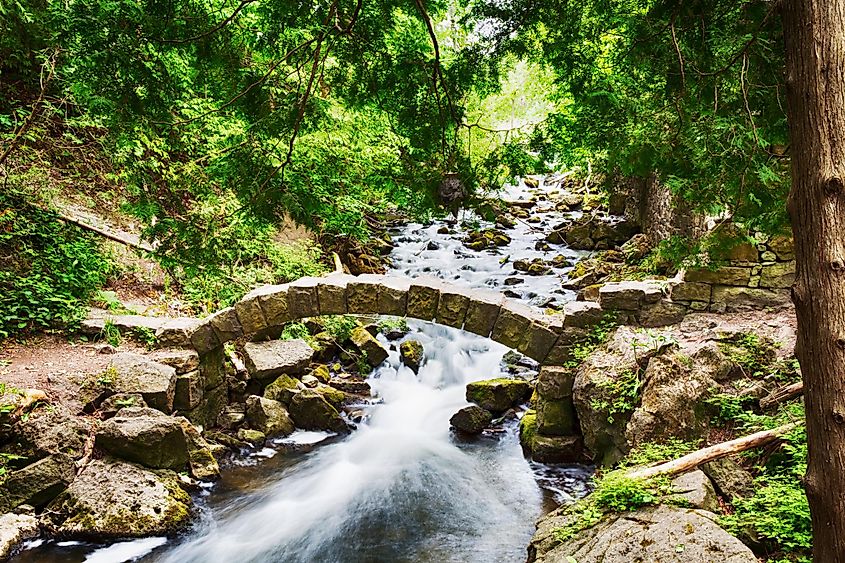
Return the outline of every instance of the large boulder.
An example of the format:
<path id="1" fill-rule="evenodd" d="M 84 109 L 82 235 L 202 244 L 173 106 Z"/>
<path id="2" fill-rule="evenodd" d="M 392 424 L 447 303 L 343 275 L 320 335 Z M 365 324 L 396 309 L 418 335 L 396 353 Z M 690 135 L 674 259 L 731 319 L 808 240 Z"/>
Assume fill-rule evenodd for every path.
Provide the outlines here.
<path id="1" fill-rule="evenodd" d="M 375 367 L 379 365 L 386 360 L 389 354 L 386 348 L 363 327 L 358 327 L 353 329 L 350 336 L 350 340 L 365 356 L 365 360 L 370 366 Z"/>
<path id="2" fill-rule="evenodd" d="M 45 506 L 67 487 L 74 479 L 76 472 L 75 463 L 71 457 L 62 453 L 57 453 L 9 474 L 0 488 L 0 513 L 11 510 L 22 504 L 27 504 L 37 508 Z"/>
<path id="3" fill-rule="evenodd" d="M 172 412 L 176 385 L 176 369 L 138 354 L 126 352 L 116 354 L 105 372 L 99 376 L 98 382 L 108 388 L 114 393 L 136 393 L 142 396 L 147 405 L 155 409 L 168 413 Z"/>
<path id="4" fill-rule="evenodd" d="M 709 427 L 709 418 L 705 403 L 716 383 L 710 376 L 707 370 L 695 368 L 694 360 L 679 353 L 671 353 L 657 356 L 651 359 L 641 378 L 641 399 L 628 424 L 625 433 L 629 445 L 633 446 L 647 442 L 663 441 L 672 438 L 677 438 L 694 441 L 705 437 Z"/>
<path id="5" fill-rule="evenodd" d="M 401 343 L 400 348 L 400 356 L 403 363 L 411 369 L 414 373 L 418 373 L 424 357 L 424 349 L 422 344 L 416 340 L 408 340 Z"/>
<path id="6" fill-rule="evenodd" d="M 119 458 L 139 463 L 150 468 L 170 469 L 178 471 L 184 469 L 189 459 L 188 447 L 180 420 L 149 408 L 128 407 L 123 409 L 114 417 L 101 424 L 96 439 L 97 446 Z"/>
<path id="7" fill-rule="evenodd" d="M 620 460 L 629 451 L 625 435 L 627 424 L 637 405 L 638 397 L 624 396 L 636 389 L 639 372 L 654 355 L 669 346 L 665 340 L 623 326 L 618 328 L 606 344 L 589 355 L 576 370 L 573 388 L 573 400 L 585 446 L 593 455 L 597 463 L 610 466 Z"/>
<path id="8" fill-rule="evenodd" d="M 36 537 L 39 533 L 39 526 L 37 518 L 31 515 L 24 515 L 9 513 L 0 515 L 0 560 L 6 560 L 12 556 L 23 542 Z"/>
<path id="9" fill-rule="evenodd" d="M 570 534 L 562 540 L 560 530 L 569 529 L 575 524 L 573 513 L 564 508 L 553 512 L 541 520 L 529 547 L 529 560 L 538 563 L 567 563 L 576 562 L 629 563 L 633 561 L 671 563 L 756 563 L 757 559 L 748 547 L 720 527 L 715 514 L 703 510 L 682 508 L 664 504 L 635 511 L 609 515 L 592 527 Z"/>
<path id="10" fill-rule="evenodd" d="M 290 406 L 290 414 L 296 426 L 306 430 L 323 430 L 343 433 L 348 431 L 347 425 L 336 409 L 327 402 L 319 392 L 312 390 L 304 390 L 293 397 Z"/>
<path id="11" fill-rule="evenodd" d="M 269 437 L 290 435 L 294 430 L 294 424 L 285 406 L 280 402 L 254 395 L 247 398 L 246 405 L 246 418 L 250 426 L 253 430 L 257 430 Z"/>
<path id="12" fill-rule="evenodd" d="M 471 435 L 476 435 L 481 433 L 492 421 L 492 414 L 488 411 L 476 405 L 471 405 L 461 409 L 452 416 L 450 420 L 451 426 L 463 433 Z"/>
<path id="13" fill-rule="evenodd" d="M 192 515 L 192 502 L 190 497 L 181 487 L 177 474 L 169 471 L 154 471 L 132 463 L 106 458 L 92 460 L 80 473 L 72 484 L 48 506 L 48 516 L 60 535 L 102 539 L 106 538 L 139 537 L 174 534 L 182 530 L 189 522 Z"/>
<path id="14" fill-rule="evenodd" d="M 303 374 L 314 356 L 315 350 L 304 340 L 298 339 L 290 340 L 275 340 L 263 342 L 249 342 L 244 345 L 244 358 L 247 369 L 252 378 L 260 380 L 269 380 L 283 374 L 296 375 Z"/>
<path id="15" fill-rule="evenodd" d="M 466 400 L 479 406 L 495 414 L 502 413 L 510 408 L 527 400 L 531 393 L 531 387 L 528 382 L 516 379 L 498 378 L 494 379 L 478 381 L 467 384 L 466 389 Z"/>

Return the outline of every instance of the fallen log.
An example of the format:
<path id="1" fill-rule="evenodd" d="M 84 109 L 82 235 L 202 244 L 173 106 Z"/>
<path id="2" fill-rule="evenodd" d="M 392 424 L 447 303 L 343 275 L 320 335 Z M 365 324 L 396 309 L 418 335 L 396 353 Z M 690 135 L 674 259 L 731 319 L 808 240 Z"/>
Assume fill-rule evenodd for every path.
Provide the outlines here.
<path id="1" fill-rule="evenodd" d="M 763 410 L 768 410 L 780 403 L 790 400 L 803 394 L 803 390 L 804 386 L 803 382 L 799 382 L 782 387 L 776 390 L 768 396 L 760 400 L 760 408 Z"/>
<path id="2" fill-rule="evenodd" d="M 762 431 L 746 436 L 704 448 L 668 462 L 648 467 L 637 467 L 625 473 L 627 477 L 637 479 L 646 479 L 662 475 L 678 475 L 692 470 L 705 463 L 712 461 L 751 449 L 765 446 L 779 440 L 787 433 L 799 426 L 799 423 L 792 423 L 770 430 Z"/>

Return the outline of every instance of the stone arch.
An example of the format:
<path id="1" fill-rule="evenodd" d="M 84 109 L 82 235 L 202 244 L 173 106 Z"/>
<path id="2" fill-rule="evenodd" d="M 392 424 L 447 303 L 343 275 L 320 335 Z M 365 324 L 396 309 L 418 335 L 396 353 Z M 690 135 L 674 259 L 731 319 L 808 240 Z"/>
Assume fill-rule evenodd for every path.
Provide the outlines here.
<path id="1" fill-rule="evenodd" d="M 459 286 L 431 277 L 412 278 L 381 275 L 352 276 L 338 273 L 322 277 L 305 277 L 285 285 L 266 285 L 255 289 L 233 306 L 219 311 L 194 326 L 190 333 L 190 343 L 201 356 L 238 337 L 262 332 L 306 317 L 349 314 L 376 314 L 409 317 L 465 330 L 486 337 L 518 351 L 543 364 L 560 365 L 568 359 L 571 345 L 584 334 L 584 329 L 600 321 L 603 313 L 599 304 L 588 302 L 573 302 L 566 305 L 563 314 L 549 315 L 496 292 Z"/>

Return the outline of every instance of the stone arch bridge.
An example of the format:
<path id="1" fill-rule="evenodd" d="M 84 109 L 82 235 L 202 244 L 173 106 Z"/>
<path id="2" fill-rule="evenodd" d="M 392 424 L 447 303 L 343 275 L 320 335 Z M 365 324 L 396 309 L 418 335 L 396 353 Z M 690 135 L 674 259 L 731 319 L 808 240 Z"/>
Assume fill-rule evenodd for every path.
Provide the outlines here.
<path id="1" fill-rule="evenodd" d="M 548 314 L 494 291 L 470 288 L 427 277 L 410 278 L 382 275 L 366 275 L 354 276 L 336 273 L 322 277 L 305 277 L 285 285 L 266 285 L 253 290 L 234 305 L 179 330 L 182 339 L 202 355 L 244 335 L 261 334 L 295 320 L 322 315 L 375 314 L 408 317 L 462 329 L 491 339 L 528 356 L 544 365 L 560 365 L 569 359 L 571 347 L 585 335 L 587 329 L 599 323 L 607 313 L 604 309 L 618 309 L 620 295 L 638 308 L 645 303 L 658 304 L 662 296 L 662 288 L 642 284 L 629 287 L 620 287 L 605 296 L 605 304 L 587 301 L 574 301 L 566 304 L 562 313 Z"/>

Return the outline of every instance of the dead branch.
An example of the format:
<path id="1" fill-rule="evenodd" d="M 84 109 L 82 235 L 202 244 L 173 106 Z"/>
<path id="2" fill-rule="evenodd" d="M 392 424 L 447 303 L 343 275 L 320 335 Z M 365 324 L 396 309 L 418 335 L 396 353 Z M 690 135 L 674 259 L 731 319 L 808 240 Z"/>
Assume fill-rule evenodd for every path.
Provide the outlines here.
<path id="1" fill-rule="evenodd" d="M 760 408 L 763 410 L 768 410 L 777 405 L 783 402 L 790 400 L 803 394 L 804 386 L 803 382 L 798 382 L 780 388 L 771 393 L 772 394 L 760 400 Z"/>
<path id="2" fill-rule="evenodd" d="M 646 479 L 662 475 L 678 475 L 692 470 L 703 464 L 751 449 L 762 447 L 782 439 L 784 435 L 800 425 L 797 423 L 792 423 L 774 429 L 758 432 L 750 435 L 707 447 L 674 460 L 664 463 L 649 467 L 634 468 L 627 473 L 627 478 Z"/>

